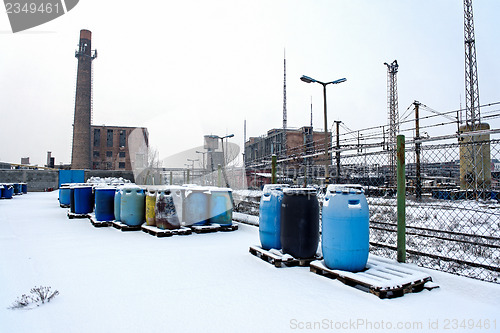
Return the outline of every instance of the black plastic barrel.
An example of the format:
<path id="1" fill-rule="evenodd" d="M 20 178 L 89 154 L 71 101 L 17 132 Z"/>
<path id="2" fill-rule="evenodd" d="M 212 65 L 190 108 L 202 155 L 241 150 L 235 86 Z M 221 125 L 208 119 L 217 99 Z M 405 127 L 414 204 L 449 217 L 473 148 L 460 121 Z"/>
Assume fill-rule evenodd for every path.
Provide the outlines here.
<path id="1" fill-rule="evenodd" d="M 317 251 L 319 240 L 319 205 L 315 189 L 311 188 L 290 188 L 284 190 L 283 200 L 281 206 L 281 225 L 280 238 L 283 252 L 291 255 L 296 258 L 310 258 L 314 257 Z"/>

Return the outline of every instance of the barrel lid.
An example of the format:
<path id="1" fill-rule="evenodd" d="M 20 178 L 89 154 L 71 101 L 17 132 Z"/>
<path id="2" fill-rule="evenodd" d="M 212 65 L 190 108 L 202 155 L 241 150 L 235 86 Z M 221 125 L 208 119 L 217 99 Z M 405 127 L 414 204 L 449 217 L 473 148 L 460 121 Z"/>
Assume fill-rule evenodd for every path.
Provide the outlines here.
<path id="1" fill-rule="evenodd" d="M 264 193 L 274 190 L 282 191 L 286 188 L 289 188 L 289 185 L 287 184 L 266 184 L 265 186 L 264 184 L 263 192 L 266 192 Z"/>
<path id="2" fill-rule="evenodd" d="M 307 187 L 305 188 L 284 188 L 283 190 L 284 194 L 293 195 L 297 194 L 316 195 L 316 189 L 311 187 Z"/>
<path id="3" fill-rule="evenodd" d="M 357 194 L 364 193 L 364 190 L 361 184 L 332 184 L 327 186 L 327 193 L 350 193 Z"/>

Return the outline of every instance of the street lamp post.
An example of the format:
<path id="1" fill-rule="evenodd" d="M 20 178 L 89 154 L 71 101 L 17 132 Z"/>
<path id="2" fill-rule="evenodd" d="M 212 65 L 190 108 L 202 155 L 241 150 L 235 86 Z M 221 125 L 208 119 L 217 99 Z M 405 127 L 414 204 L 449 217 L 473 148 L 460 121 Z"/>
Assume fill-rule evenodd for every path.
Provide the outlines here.
<path id="1" fill-rule="evenodd" d="M 327 109 L 326 88 L 327 84 L 338 84 L 346 81 L 346 78 L 342 78 L 334 81 L 327 82 L 323 82 L 319 81 L 307 76 L 303 75 L 300 79 L 304 82 L 309 83 L 320 83 L 323 87 L 324 109 L 324 132 L 325 140 L 324 144 L 325 148 L 325 182 L 328 186 L 329 178 L 329 172 L 330 160 L 328 150 L 329 150 L 328 143 L 328 136 L 327 113 Z"/>
<path id="2" fill-rule="evenodd" d="M 186 159 L 192 163 L 191 165 L 192 169 L 192 177 L 194 180 L 194 163 L 195 161 L 199 161 L 199 159 Z"/>
<path id="3" fill-rule="evenodd" d="M 223 137 L 216 136 L 221 140 L 222 151 L 222 155 L 223 161 L 222 171 L 225 183 L 226 183 L 226 187 L 230 188 L 229 187 L 229 186 L 225 169 L 226 162 L 225 160 L 224 145 L 224 141 L 222 140 L 229 138 L 234 137 L 234 134 L 230 134 Z"/>

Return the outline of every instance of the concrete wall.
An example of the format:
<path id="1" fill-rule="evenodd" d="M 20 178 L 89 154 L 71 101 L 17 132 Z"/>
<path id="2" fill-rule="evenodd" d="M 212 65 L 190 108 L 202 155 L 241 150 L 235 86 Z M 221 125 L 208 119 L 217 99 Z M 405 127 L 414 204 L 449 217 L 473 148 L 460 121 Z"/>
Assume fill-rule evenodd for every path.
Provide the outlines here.
<path id="1" fill-rule="evenodd" d="M 44 191 L 50 188 L 57 189 L 59 180 L 59 170 L 34 170 L 26 169 L 4 170 L 0 169 L 0 183 L 19 183 L 23 182 L 28 184 L 28 191 Z M 108 177 L 123 178 L 134 182 L 134 175 L 132 171 L 110 170 L 85 170 L 85 181 L 92 177 L 99 177 L 104 178 Z"/>
<path id="2" fill-rule="evenodd" d="M 28 191 L 44 191 L 50 188 L 54 189 L 58 188 L 58 170 L 38 170 L 18 169 L 15 170 L 0 170 L 0 183 L 17 183 L 22 182 L 28 184 Z"/>

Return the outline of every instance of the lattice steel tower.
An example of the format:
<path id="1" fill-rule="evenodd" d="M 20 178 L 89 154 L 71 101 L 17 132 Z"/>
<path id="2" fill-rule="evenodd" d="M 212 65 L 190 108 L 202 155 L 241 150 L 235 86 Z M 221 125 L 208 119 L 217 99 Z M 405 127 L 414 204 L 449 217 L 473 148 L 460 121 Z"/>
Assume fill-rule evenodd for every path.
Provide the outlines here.
<path id="1" fill-rule="evenodd" d="M 388 142 L 388 149 L 390 153 L 389 162 L 390 170 L 389 185 L 396 185 L 396 139 L 399 132 L 399 117 L 398 104 L 397 81 L 397 74 L 399 66 L 396 59 L 391 64 L 385 63 L 383 64 L 387 66 L 387 94 L 388 116 L 389 135 Z"/>
<path id="2" fill-rule="evenodd" d="M 477 125 L 480 124 L 480 115 L 479 94 L 477 69 L 476 54 L 475 39 L 473 15 L 472 0 L 464 0 L 464 33 L 465 55 L 465 71 L 466 93 L 466 123 L 472 126 L 472 130 L 475 130 Z"/>

